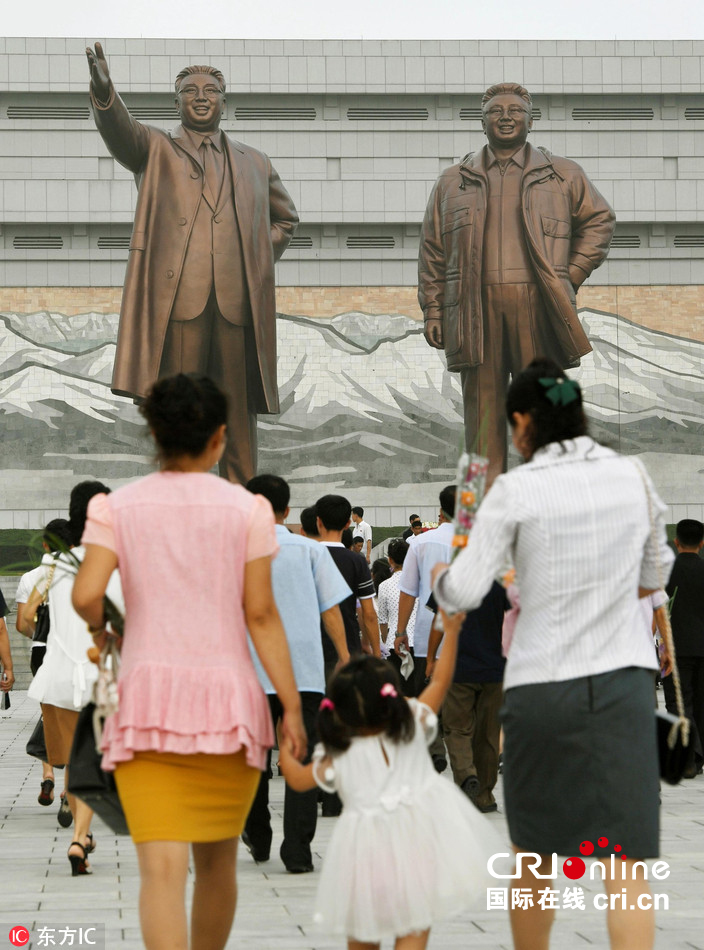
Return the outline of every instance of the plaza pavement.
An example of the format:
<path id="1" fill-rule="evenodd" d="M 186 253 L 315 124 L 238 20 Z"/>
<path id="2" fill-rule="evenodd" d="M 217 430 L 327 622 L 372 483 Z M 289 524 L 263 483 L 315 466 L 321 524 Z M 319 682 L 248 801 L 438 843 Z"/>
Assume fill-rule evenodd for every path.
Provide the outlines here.
<path id="1" fill-rule="evenodd" d="M 11 947 L 9 933 L 12 927 L 25 926 L 33 935 L 26 947 L 79 946 L 79 927 L 104 923 L 106 950 L 135 950 L 142 947 L 137 912 L 138 878 L 135 850 L 129 838 L 116 838 L 96 819 L 94 830 L 98 845 L 92 859 L 94 874 L 72 879 L 66 853 L 72 829 L 61 829 L 56 820 L 58 803 L 47 809 L 38 805 L 37 797 L 41 775 L 39 764 L 25 754 L 25 745 L 37 717 L 38 707 L 20 690 L 13 692 L 10 714 L 0 714 L 0 950 Z M 314 846 L 315 874 L 287 875 L 277 855 L 282 826 L 283 779 L 275 778 L 270 786 L 275 836 L 270 862 L 257 866 L 242 846 L 238 858 L 239 908 L 227 950 L 330 950 L 342 947 L 344 942 L 317 935 L 311 924 L 311 906 L 319 869 L 335 819 L 320 819 Z M 658 913 L 657 950 L 704 950 L 704 775 L 675 787 L 663 787 L 662 858 L 672 866 L 669 880 L 653 883 L 653 891 L 669 895 L 669 910 Z M 486 909 L 485 899 L 479 911 L 436 925 L 428 945 L 434 950 L 512 947 L 506 911 Z M 561 873 L 554 888 L 577 884 L 585 886 L 586 910 L 559 910 L 552 940 L 553 950 L 584 950 L 608 947 L 604 913 L 593 909 L 592 898 L 600 889 L 597 883 L 568 881 Z M 499 785 L 500 813 L 488 817 L 506 838 L 506 829 Z M 575 789 L 575 807 L 579 808 L 579 793 Z"/>

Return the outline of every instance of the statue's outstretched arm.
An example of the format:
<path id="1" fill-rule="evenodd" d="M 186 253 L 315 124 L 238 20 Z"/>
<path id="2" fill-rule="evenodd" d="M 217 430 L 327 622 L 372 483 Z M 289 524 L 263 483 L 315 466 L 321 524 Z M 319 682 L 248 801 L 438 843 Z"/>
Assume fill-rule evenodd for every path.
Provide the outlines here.
<path id="1" fill-rule="evenodd" d="M 118 162 L 136 174 L 142 169 L 148 155 L 150 131 L 148 127 L 136 121 L 130 114 L 119 96 L 116 92 L 112 83 L 106 58 L 101 44 L 96 41 L 94 50 L 88 47 L 86 51 L 91 77 L 91 98 L 96 125 L 109 151 Z"/>

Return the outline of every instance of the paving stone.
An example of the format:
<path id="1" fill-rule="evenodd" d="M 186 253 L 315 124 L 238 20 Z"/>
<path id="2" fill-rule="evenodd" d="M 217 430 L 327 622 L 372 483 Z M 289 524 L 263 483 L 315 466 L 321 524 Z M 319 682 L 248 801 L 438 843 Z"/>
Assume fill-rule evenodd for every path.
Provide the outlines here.
<path id="1" fill-rule="evenodd" d="M 66 853 L 72 829 L 61 829 L 56 820 L 62 776 L 57 772 L 56 805 L 45 809 L 36 803 L 41 775 L 39 763 L 25 755 L 24 746 L 39 709 L 22 691 L 13 691 L 10 714 L 0 717 L 0 860 L 3 881 L 0 905 L 0 948 L 12 926 L 76 926 L 105 923 L 107 950 L 137 950 L 142 947 L 138 916 L 138 873 L 135 849 L 129 839 L 116 837 L 97 819 L 93 828 L 97 842 L 92 875 L 72 879 Z M 274 835 L 271 861 L 257 866 L 243 847 L 238 856 L 239 906 L 227 950 L 341 950 L 343 942 L 317 933 L 311 922 L 311 910 L 321 864 L 336 819 L 320 819 L 313 848 L 315 873 L 289 876 L 277 855 L 282 836 L 283 779 L 276 777 L 271 781 L 270 796 Z M 662 859 L 671 866 L 668 880 L 651 882 L 653 892 L 667 895 L 670 907 L 657 915 L 656 950 L 704 950 L 704 776 L 675 787 L 662 786 Z M 481 910 L 439 923 L 432 931 L 430 946 L 433 950 L 510 949 L 512 945 L 507 912 Z M 574 883 L 560 875 L 552 886 L 556 889 L 577 883 L 584 887 L 586 910 L 558 910 L 551 943 L 555 950 L 608 950 L 605 915 L 593 907 L 593 896 L 601 891 L 599 883 L 586 878 Z M 488 817 L 508 842 L 500 783 L 497 792 L 501 812 Z M 36 935 L 27 947 L 37 947 Z M 189 874 L 189 898 L 193 879 Z"/>

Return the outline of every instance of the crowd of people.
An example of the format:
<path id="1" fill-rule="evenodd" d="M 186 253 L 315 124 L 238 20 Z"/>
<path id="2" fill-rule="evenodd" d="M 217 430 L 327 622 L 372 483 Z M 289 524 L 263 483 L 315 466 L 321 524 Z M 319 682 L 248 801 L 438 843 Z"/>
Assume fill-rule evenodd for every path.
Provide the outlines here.
<path id="1" fill-rule="evenodd" d="M 300 530 L 287 527 L 292 492 L 283 477 L 263 473 L 241 487 L 210 474 L 226 449 L 227 399 L 208 378 L 180 375 L 156 382 L 141 409 L 156 445 L 160 470 L 113 492 L 94 480 L 73 488 L 68 517 L 45 526 L 43 563 L 20 580 L 17 631 L 32 637 L 38 606 L 48 600 L 51 627 L 46 644 L 33 643 L 31 697 L 40 702 L 46 751 L 39 788 L 39 805 L 52 805 L 57 769 L 68 766 L 78 712 L 89 700 L 98 673 L 87 652 L 116 636 L 105 616 L 105 595 L 125 613 L 117 711 L 105 722 L 102 767 L 113 772 L 140 865 L 140 921 L 147 950 L 225 947 L 237 899 L 236 854 L 240 837 L 257 863 L 269 861 L 272 842 L 269 790 L 275 745 L 286 784 L 280 857 L 289 874 L 314 871 L 312 846 L 319 814 L 337 820 L 321 872 L 314 914 L 321 926 L 347 940 L 349 950 L 372 950 L 391 937 L 397 950 L 424 950 L 433 922 L 483 901 L 488 858 L 503 847 L 492 822 L 503 741 L 503 793 L 513 850 L 537 853 L 546 875 L 551 854 L 575 855 L 597 821 L 604 838 L 627 845 L 626 876 L 604 884 L 634 902 L 649 889 L 638 862 L 659 855 L 659 797 L 654 678 L 662 672 L 668 709 L 675 706 L 669 649 L 652 638 L 669 596 L 686 712 L 691 719 L 695 755 L 687 774 L 693 779 L 704 766 L 704 563 L 704 524 L 689 519 L 677 525 L 677 562 L 664 592 L 674 557 L 666 541 L 664 507 L 643 468 L 590 438 L 579 386 L 551 362 L 537 359 L 510 384 L 505 413 L 524 464 L 497 478 L 480 507 L 466 545 L 454 558 L 455 485 L 440 491 L 437 528 L 428 529 L 415 512 L 403 537 L 389 540 L 384 557 L 372 560 L 372 535 L 362 510 L 340 495 L 326 494 L 300 513 Z M 521 863 L 516 884 L 534 899 L 510 911 L 516 950 L 547 950 L 554 913 L 537 900 L 542 881 Z M 61 797 L 62 823 L 75 825 L 67 857 L 74 876 L 89 874 L 95 844 L 88 805 L 65 791 Z M 653 911 L 627 912 L 612 902 L 607 921 L 613 950 L 646 950 L 653 945 Z M 512 609 L 510 647 L 505 620 L 511 605 L 500 579 L 508 562 L 514 564 L 521 605 Z M 14 685 L 10 644 L 4 622 L 0 624 L 1 690 Z M 183 898 L 190 859 L 196 874 L 190 925 Z"/>

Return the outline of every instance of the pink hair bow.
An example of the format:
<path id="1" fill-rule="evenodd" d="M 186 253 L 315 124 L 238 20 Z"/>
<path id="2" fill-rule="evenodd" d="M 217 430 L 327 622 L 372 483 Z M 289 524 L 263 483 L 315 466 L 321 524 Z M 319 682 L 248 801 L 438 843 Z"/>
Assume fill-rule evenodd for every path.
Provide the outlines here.
<path id="1" fill-rule="evenodd" d="M 380 694 L 383 696 L 396 698 L 398 695 L 397 691 L 394 686 L 390 683 L 385 683 L 380 690 Z"/>
<path id="2" fill-rule="evenodd" d="M 319 708 L 321 711 L 326 709 L 334 711 L 335 707 L 333 701 L 325 696 L 321 702 Z"/>

